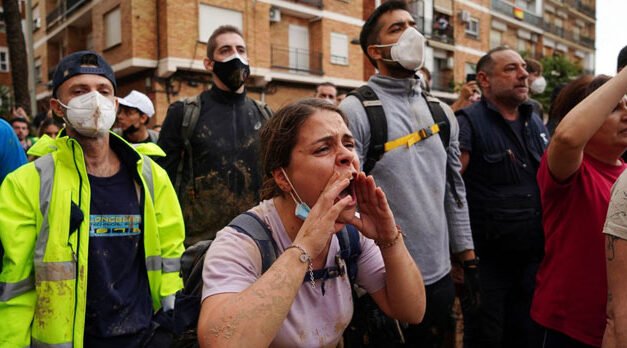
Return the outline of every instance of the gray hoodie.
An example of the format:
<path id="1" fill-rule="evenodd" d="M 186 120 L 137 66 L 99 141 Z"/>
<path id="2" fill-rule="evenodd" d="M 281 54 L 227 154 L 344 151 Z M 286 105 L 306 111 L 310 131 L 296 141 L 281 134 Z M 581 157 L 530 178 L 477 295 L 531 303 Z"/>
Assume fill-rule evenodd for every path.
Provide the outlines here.
<path id="1" fill-rule="evenodd" d="M 450 272 L 450 252 L 456 253 L 469 249 L 474 249 L 471 232 L 465 195 L 465 187 L 459 171 L 461 167 L 458 137 L 459 127 L 453 112 L 447 106 L 443 105 L 451 124 L 449 149 L 447 153 L 438 135 L 432 136 L 409 147 L 405 146 L 394 149 L 384 154 L 370 173 L 386 194 L 396 220 L 407 235 L 405 242 L 410 253 L 419 267 L 426 285 L 433 284 Z M 397 79 L 376 74 L 367 82 L 381 100 L 388 124 L 388 142 L 423 128 L 431 126 L 434 122 L 422 93 L 418 78 Z M 348 96 L 340 106 L 349 119 L 349 126 L 355 138 L 360 161 L 363 165 L 370 140 L 370 127 L 364 108 L 356 97 Z M 447 159 L 454 170 L 455 187 L 464 204 L 461 208 L 457 206 L 447 184 L 446 175 Z"/>

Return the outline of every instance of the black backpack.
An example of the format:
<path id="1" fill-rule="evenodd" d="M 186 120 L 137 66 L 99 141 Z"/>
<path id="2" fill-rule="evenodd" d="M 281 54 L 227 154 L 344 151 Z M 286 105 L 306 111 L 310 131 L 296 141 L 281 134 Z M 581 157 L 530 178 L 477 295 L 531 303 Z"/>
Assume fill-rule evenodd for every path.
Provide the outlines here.
<path id="1" fill-rule="evenodd" d="M 365 161 L 363 165 L 363 170 L 367 175 L 374 168 L 376 164 L 383 156 L 385 152 L 385 145 L 388 141 L 387 119 L 380 100 L 372 88 L 367 85 L 364 85 L 348 93 L 359 99 L 366 112 L 370 127 L 370 143 L 365 157 Z M 446 151 L 448 151 L 450 140 L 450 122 L 444 110 L 441 105 L 441 101 L 423 90 L 422 94 L 426 101 L 435 124 L 437 124 L 439 129 L 438 134 Z M 453 169 L 449 166 L 447 160 L 447 167 L 446 171 L 447 181 L 457 205 L 461 207 L 463 203 L 456 190 L 452 174 Z M 429 127 L 418 131 L 422 133 L 421 141 L 435 134 Z"/>
<path id="2" fill-rule="evenodd" d="M 185 287 L 176 294 L 175 310 L 172 319 L 173 332 L 177 337 L 171 347 L 198 347 L 196 327 L 200 311 L 202 290 L 203 286 L 202 274 L 205 256 L 211 244 L 211 240 L 199 241 L 185 250 L 181 258 L 181 274 Z M 254 240 L 260 250 L 262 262 L 262 274 L 269 269 L 278 256 L 278 250 L 267 225 L 255 213 L 245 212 L 234 218 L 228 225 L 237 231 L 245 234 Z M 344 229 L 336 234 L 340 247 L 340 256 L 347 268 L 342 269 L 340 265 L 314 271 L 314 279 L 329 279 L 346 274 L 353 285 L 357 272 L 357 262 L 361 252 L 359 240 L 359 233 L 353 225 L 347 225 Z M 309 276 L 304 276 L 303 281 L 309 281 Z M 321 290 L 324 290 L 324 282 Z"/>

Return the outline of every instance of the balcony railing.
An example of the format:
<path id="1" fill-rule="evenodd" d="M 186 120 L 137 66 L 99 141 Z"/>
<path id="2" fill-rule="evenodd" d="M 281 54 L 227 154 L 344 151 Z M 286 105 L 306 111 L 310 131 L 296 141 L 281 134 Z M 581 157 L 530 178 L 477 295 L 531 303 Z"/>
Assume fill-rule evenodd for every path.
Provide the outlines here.
<path id="1" fill-rule="evenodd" d="M 595 41 L 593 38 L 584 36 L 580 36 L 580 40 L 579 41 L 582 45 L 587 47 L 590 48 L 594 48 L 595 46 Z"/>
<path id="2" fill-rule="evenodd" d="M 595 9 L 589 5 L 585 4 L 580 0 L 567 0 L 567 4 L 572 7 L 576 10 L 580 12 L 585 14 L 590 17 L 595 18 Z"/>
<path id="3" fill-rule="evenodd" d="M 284 47 L 273 45 L 271 47 L 271 67 L 277 69 L 285 69 L 297 73 L 307 73 L 317 75 L 323 75 L 322 64 L 322 53 L 305 49 Z"/>
<path id="4" fill-rule="evenodd" d="M 543 25 L 544 30 L 549 32 L 560 37 L 565 37 L 564 27 L 559 27 L 551 23 L 545 22 L 544 21 L 542 27 Z"/>
<path id="5" fill-rule="evenodd" d="M 514 6 L 501 0 L 492 0 L 492 8 L 496 11 L 515 18 L 514 15 Z M 531 25 L 536 26 L 542 26 L 543 20 L 542 18 L 531 13 L 523 9 L 524 13 L 524 18 L 522 21 Z"/>
<path id="6" fill-rule="evenodd" d="M 436 21 L 434 23 L 434 27 L 432 32 L 431 39 L 441 42 L 449 44 L 454 44 L 454 28 L 452 24 L 448 24 L 444 27 Z"/>
<path id="7" fill-rule="evenodd" d="M 46 22 L 48 27 L 55 23 L 58 20 L 67 16 L 84 4 L 90 0 L 65 0 L 61 1 L 60 5 L 55 8 L 46 15 Z"/>

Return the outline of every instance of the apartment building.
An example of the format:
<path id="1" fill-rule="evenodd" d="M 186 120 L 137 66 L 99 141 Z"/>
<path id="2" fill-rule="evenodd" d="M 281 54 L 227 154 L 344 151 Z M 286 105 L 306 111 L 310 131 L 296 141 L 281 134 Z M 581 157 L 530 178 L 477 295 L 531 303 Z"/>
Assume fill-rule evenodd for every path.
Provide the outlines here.
<path id="1" fill-rule="evenodd" d="M 0 6 L 0 85 L 11 85 L 10 66 L 9 57 L 8 53 L 7 40 L 5 28 L 5 23 L 3 19 L 3 12 Z"/>
<path id="2" fill-rule="evenodd" d="M 12 85 L 10 70 L 9 54 L 8 49 L 7 39 L 4 18 L 4 11 L 0 5 L 0 86 L 6 86 L 8 91 L 8 87 Z M 10 101 L 7 95 L 4 94 L 5 90 L 0 90 L 0 108 L 4 103 L 9 104 Z"/>
<path id="3" fill-rule="evenodd" d="M 476 64 L 480 57 L 490 49 L 502 45 L 506 45 L 529 57 L 540 59 L 545 56 L 556 54 L 563 55 L 583 68 L 584 72 L 593 73 L 595 61 L 595 0 L 433 0 L 433 13 L 431 27 L 423 28 L 429 39 L 428 44 L 433 50 L 433 59 L 427 62 L 427 66 L 433 73 L 435 94 L 446 99 L 453 97 L 455 88 L 464 82 L 467 74 L 474 73 Z M 424 0 L 423 4 L 426 12 L 428 9 L 428 1 Z"/>
<path id="4" fill-rule="evenodd" d="M 211 76 L 204 70 L 203 59 L 206 55 L 206 41 L 215 28 L 224 24 L 233 24 L 243 31 L 248 48 L 252 74 L 247 86 L 251 96 L 265 101 L 275 109 L 299 97 L 312 96 L 316 84 L 326 81 L 334 82 L 340 89 L 349 90 L 362 84 L 363 64 L 354 64 L 355 60 L 362 61 L 360 47 L 349 43 L 358 37 L 363 20 L 362 0 L 303 0 L 291 1 L 279 0 L 235 1 L 213 0 L 189 1 L 159 0 L 33 0 L 34 41 L 35 63 L 37 74 L 37 99 L 44 101 L 51 95 L 48 85 L 53 72 L 61 57 L 76 50 L 91 49 L 101 52 L 114 68 L 119 86 L 118 95 L 123 96 L 134 88 L 145 93 L 155 102 L 157 123 L 161 123 L 171 102 L 194 95 L 211 86 Z"/>
<path id="5" fill-rule="evenodd" d="M 119 85 L 118 95 L 123 96 L 133 89 L 146 93 L 155 103 L 156 115 L 153 122 L 162 123 L 170 103 L 211 87 L 211 76 L 204 70 L 203 59 L 206 55 L 206 42 L 211 32 L 221 24 L 231 24 L 241 28 L 248 46 L 252 75 L 246 85 L 251 96 L 265 101 L 274 109 L 299 98 L 313 95 L 316 84 L 326 81 L 334 82 L 343 92 L 359 86 L 375 72 L 358 45 L 359 32 L 364 21 L 382 0 L 194 0 L 186 1 L 164 0 L 32 0 L 33 38 L 37 99 L 42 109 L 50 96 L 49 80 L 61 57 L 77 50 L 92 49 L 102 53 L 114 68 Z M 427 37 L 426 66 L 432 72 L 433 90 L 435 95 L 447 100 L 456 99 L 455 90 L 475 68 L 477 60 L 491 48 L 504 44 L 537 58 L 558 53 L 579 64 L 588 72 L 592 72 L 594 65 L 595 0 L 407 0 L 419 30 Z M 8 51 L 0 20 L 0 85 L 10 85 Z"/>

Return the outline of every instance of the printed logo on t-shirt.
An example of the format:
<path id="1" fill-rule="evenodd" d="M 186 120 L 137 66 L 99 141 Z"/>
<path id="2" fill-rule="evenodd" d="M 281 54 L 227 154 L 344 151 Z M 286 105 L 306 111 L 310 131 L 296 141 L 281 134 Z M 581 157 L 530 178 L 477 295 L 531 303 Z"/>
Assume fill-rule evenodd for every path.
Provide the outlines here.
<path id="1" fill-rule="evenodd" d="M 90 237 L 109 237 L 132 236 L 138 235 L 142 232 L 140 228 L 141 222 L 141 215 L 113 215 L 106 214 L 102 215 L 90 215 Z"/>

